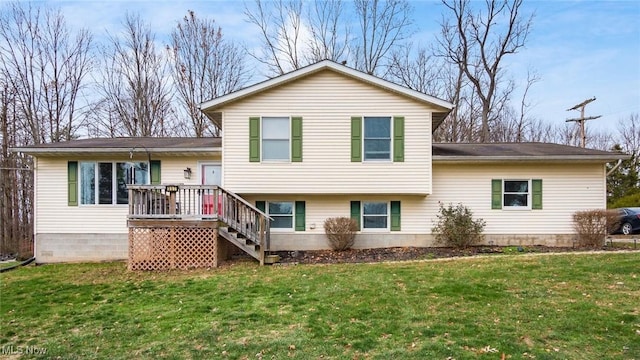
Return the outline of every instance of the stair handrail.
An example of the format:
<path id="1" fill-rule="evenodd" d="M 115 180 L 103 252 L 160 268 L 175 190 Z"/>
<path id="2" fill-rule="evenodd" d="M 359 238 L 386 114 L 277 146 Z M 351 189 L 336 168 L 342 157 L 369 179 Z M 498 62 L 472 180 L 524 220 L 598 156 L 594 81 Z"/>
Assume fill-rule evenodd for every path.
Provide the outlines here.
<path id="1" fill-rule="evenodd" d="M 260 256 L 260 261 L 261 265 L 264 264 L 264 257 L 265 251 L 270 251 L 270 222 L 274 219 L 241 197 L 233 192 L 225 189 L 221 187 L 217 187 L 220 191 L 221 194 L 227 194 L 240 203 L 259 215 L 259 234 Z M 247 235 L 245 229 L 235 229 L 244 235 Z M 223 216 L 228 219 L 228 214 L 224 213 Z"/>
<path id="2" fill-rule="evenodd" d="M 274 219 L 250 203 L 248 202 L 243 198 L 233 192 L 218 186 L 217 188 L 220 189 L 223 193 L 227 193 L 229 194 L 233 197 L 238 200 L 245 205 L 251 208 L 255 211 L 262 215 L 266 218 L 272 221 Z"/>

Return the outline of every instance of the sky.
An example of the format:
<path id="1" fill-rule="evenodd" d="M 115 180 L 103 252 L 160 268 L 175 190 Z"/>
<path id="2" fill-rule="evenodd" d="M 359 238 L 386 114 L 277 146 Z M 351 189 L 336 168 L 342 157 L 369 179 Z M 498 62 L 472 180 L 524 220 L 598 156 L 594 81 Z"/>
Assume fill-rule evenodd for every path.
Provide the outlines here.
<path id="1" fill-rule="evenodd" d="M 580 112 L 566 110 L 594 96 L 597 100 L 587 105 L 585 116 L 603 116 L 586 124 L 588 129 L 607 131 L 616 128 L 619 120 L 640 113 L 640 0 L 610 0 L 604 1 L 586 0 L 525 0 L 522 9 L 525 14 L 534 14 L 532 29 L 524 49 L 505 59 L 505 68 L 516 83 L 514 101 L 518 104 L 524 90 L 528 71 L 534 71 L 540 79 L 529 91 L 528 98 L 532 106 L 529 115 L 551 123 L 563 123 L 566 119 L 580 117 Z M 166 38 L 188 10 L 194 10 L 199 17 L 212 17 L 222 29 L 224 36 L 244 44 L 250 49 L 259 46 L 259 30 L 246 22 L 243 12 L 244 4 L 241 0 L 190 1 L 134 0 L 75 0 L 71 1 L 49 0 L 44 3 L 61 8 L 69 25 L 76 28 L 85 27 L 91 30 L 98 41 L 107 32 L 118 33 L 126 12 L 138 12 L 150 24 L 158 39 Z M 431 46 L 438 31 L 444 9 L 438 0 L 412 0 L 414 27 L 413 42 L 424 47 Z M 265 78 L 257 75 L 255 83 Z"/>

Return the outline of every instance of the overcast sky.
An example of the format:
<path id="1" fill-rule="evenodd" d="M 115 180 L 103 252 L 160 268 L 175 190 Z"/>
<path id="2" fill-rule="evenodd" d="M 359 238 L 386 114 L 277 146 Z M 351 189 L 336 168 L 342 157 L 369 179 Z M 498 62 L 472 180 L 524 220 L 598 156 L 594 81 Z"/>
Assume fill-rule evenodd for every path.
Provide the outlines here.
<path id="1" fill-rule="evenodd" d="M 614 1 L 581 1 L 525 0 L 524 12 L 535 13 L 532 30 L 525 49 L 507 59 L 506 67 L 519 86 L 516 101 L 526 82 L 527 69 L 534 69 L 541 79 L 530 91 L 530 100 L 535 106 L 531 111 L 536 117 L 555 123 L 579 116 L 578 111 L 565 111 L 584 100 L 595 96 L 597 100 L 587 106 L 587 115 L 602 115 L 601 119 L 590 121 L 587 126 L 594 128 L 615 127 L 619 119 L 640 113 L 640 0 Z M 118 32 L 124 15 L 127 11 L 140 13 L 150 24 L 162 42 L 188 10 L 194 10 L 199 17 L 212 17 L 221 27 L 225 36 L 243 43 L 250 48 L 258 45 L 259 31 L 244 20 L 242 1 L 121 1 L 99 1 L 95 0 L 45 1 L 62 9 L 68 22 L 73 26 L 90 28 L 98 41 L 108 32 Z M 438 32 L 442 11 L 439 1 L 427 0 L 412 0 L 416 30 L 414 42 L 428 47 Z M 259 76 L 256 81 L 265 79 Z"/>

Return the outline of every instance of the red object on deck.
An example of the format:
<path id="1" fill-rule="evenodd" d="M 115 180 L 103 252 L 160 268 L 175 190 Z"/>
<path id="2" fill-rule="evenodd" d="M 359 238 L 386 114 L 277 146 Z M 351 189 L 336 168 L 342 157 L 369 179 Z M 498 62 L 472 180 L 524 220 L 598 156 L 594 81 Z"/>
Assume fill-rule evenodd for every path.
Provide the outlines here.
<path id="1" fill-rule="evenodd" d="M 219 213 L 221 208 L 222 208 L 222 195 L 218 195 L 218 202 L 217 213 L 215 210 L 214 206 L 215 202 L 214 195 L 203 195 L 203 205 L 202 214 L 205 215 L 212 215 L 217 214 Z"/>

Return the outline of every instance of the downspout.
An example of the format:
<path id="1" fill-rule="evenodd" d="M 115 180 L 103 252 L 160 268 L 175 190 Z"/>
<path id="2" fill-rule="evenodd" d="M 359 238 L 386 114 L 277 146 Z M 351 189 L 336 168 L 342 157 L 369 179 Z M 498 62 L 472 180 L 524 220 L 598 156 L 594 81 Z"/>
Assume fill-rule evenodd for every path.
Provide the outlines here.
<path id="1" fill-rule="evenodd" d="M 608 176 L 612 173 L 621 165 L 623 160 L 621 159 L 619 159 L 617 163 L 611 170 L 607 172 L 606 176 Z"/>

